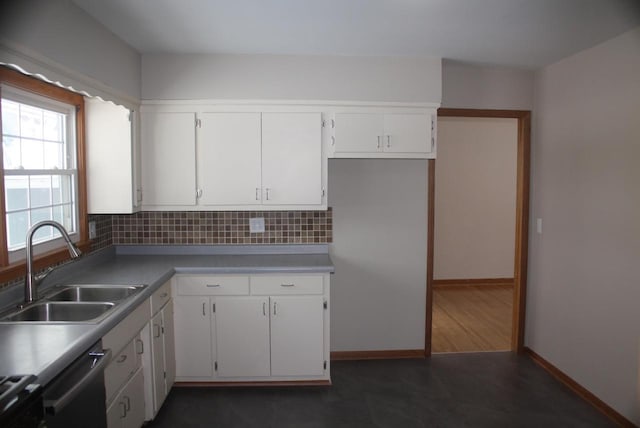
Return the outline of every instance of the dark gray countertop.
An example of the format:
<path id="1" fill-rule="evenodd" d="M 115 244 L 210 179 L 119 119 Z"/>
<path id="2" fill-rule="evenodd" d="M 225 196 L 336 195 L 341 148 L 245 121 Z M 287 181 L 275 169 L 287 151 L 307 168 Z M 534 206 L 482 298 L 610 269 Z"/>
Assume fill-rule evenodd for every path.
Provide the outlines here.
<path id="1" fill-rule="evenodd" d="M 302 245 L 298 246 L 166 246 L 111 247 L 64 266 L 47 278 L 40 293 L 53 285 L 81 283 L 128 284 L 148 284 L 147 288 L 118 306 L 110 316 L 98 324 L 26 324 L 0 323 L 0 375 L 31 374 L 38 376 L 38 383 L 45 385 L 74 360 L 109 331 L 176 273 L 185 274 L 268 273 L 325 273 L 335 271 L 326 245 Z M 0 291 L 0 308 L 18 304 L 22 295 L 22 286 Z"/>

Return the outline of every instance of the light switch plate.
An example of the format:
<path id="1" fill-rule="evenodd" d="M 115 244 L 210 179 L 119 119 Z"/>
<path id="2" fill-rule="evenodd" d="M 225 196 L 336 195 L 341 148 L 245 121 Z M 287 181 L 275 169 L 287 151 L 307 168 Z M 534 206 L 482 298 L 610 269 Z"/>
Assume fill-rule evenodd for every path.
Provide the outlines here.
<path id="1" fill-rule="evenodd" d="M 89 224 L 89 239 L 95 239 L 97 235 L 96 229 L 96 225 L 95 221 L 90 221 Z"/>
<path id="2" fill-rule="evenodd" d="M 260 217 L 260 218 L 249 218 L 250 233 L 262 233 L 265 231 L 265 227 L 264 218 Z"/>

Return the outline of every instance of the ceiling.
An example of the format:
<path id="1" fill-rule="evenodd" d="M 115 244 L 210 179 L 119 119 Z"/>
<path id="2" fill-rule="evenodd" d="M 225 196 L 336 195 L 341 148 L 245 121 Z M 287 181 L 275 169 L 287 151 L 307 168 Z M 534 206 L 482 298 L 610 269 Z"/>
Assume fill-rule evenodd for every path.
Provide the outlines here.
<path id="1" fill-rule="evenodd" d="M 465 62 L 529 68 L 540 68 L 640 25 L 640 0 L 314 0 L 71 0 L 140 53 L 212 53 L 389 56 L 434 56 Z"/>

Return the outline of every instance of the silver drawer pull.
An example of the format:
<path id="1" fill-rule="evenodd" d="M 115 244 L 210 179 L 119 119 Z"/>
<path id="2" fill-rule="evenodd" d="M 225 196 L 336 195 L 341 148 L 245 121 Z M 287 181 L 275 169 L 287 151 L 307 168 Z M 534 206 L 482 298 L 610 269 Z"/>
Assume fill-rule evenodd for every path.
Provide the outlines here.
<path id="1" fill-rule="evenodd" d="M 127 360 L 127 355 L 125 354 L 126 355 L 122 355 L 115 361 L 118 363 L 122 363 Z"/>
<path id="2" fill-rule="evenodd" d="M 280 285 L 283 287 L 293 287 L 296 285 L 293 283 L 285 283 Z"/>
<path id="3" fill-rule="evenodd" d="M 144 353 L 144 342 L 142 340 L 138 339 L 136 339 L 136 343 L 140 345 L 140 348 L 137 350 L 137 354 L 140 355 Z"/>
<path id="4" fill-rule="evenodd" d="M 219 287 L 220 287 L 220 284 L 207 284 L 206 287 L 210 288 Z"/>
<path id="5" fill-rule="evenodd" d="M 168 296 L 168 292 L 163 292 L 165 293 L 160 294 L 160 298 L 166 298 Z"/>

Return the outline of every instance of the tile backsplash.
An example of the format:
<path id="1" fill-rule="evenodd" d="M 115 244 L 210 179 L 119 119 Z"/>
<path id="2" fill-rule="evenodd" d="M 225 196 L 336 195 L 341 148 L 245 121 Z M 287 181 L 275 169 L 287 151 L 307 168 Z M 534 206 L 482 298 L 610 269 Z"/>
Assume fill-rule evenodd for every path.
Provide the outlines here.
<path id="1" fill-rule="evenodd" d="M 325 211 L 248 211 L 208 212 L 143 212 L 127 215 L 89 215 L 89 221 L 96 221 L 96 238 L 91 241 L 91 252 L 113 245 L 124 244 L 155 245 L 168 244 L 172 245 L 277 244 L 323 244 L 332 242 L 332 208 Z M 264 217 L 265 233 L 249 233 L 249 218 Z M 25 281 L 24 277 L 0 284 L 0 289 Z"/>
<path id="2" fill-rule="evenodd" d="M 233 244 L 311 244 L 332 242 L 332 211 L 330 207 L 327 211 L 240 211 L 218 212 L 141 212 L 130 215 L 111 215 L 112 244 L 138 244 L 147 245 L 162 244 L 181 245 L 206 244 L 210 245 Z M 265 223 L 265 233 L 249 233 L 249 218 L 262 217 Z"/>

